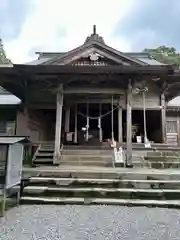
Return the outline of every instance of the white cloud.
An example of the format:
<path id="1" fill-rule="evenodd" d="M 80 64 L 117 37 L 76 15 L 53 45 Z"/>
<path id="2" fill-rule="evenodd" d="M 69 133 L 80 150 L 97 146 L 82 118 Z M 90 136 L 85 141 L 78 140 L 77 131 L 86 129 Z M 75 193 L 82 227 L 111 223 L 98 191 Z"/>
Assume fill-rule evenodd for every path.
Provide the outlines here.
<path id="1" fill-rule="evenodd" d="M 132 0 L 93 0 L 89 1 L 79 0 L 73 1 L 75 0 L 34 0 L 34 11 L 28 16 L 23 24 L 21 32 L 17 38 L 5 43 L 5 49 L 9 58 L 16 63 L 28 62 L 32 56 L 30 56 L 30 50 L 35 49 L 41 51 L 66 51 L 76 47 L 82 44 L 87 36 L 92 33 L 92 28 L 93 24 L 97 24 L 97 32 L 102 36 L 103 36 L 107 44 L 115 48 L 125 51 L 130 50 L 130 46 L 127 42 L 123 42 L 120 38 L 117 39 L 113 37 L 114 28 L 121 18 L 126 14 L 128 9 L 133 5 Z"/>

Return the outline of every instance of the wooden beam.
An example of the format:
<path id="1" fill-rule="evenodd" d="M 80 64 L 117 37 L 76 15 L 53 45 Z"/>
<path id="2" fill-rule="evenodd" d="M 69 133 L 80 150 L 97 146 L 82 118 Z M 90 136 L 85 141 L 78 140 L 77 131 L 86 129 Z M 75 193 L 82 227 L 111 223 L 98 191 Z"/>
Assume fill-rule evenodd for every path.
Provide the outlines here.
<path id="1" fill-rule="evenodd" d="M 65 74 L 71 76 L 69 75 L 80 74 L 90 74 L 94 75 L 99 74 L 122 74 L 133 75 L 133 74 L 137 75 L 141 75 L 162 76 L 173 75 L 173 70 L 172 66 L 163 65 L 153 66 L 148 65 L 142 66 L 123 66 L 119 65 L 115 66 L 104 66 L 106 67 L 100 66 L 101 67 L 95 66 L 97 67 L 91 66 L 81 66 L 61 65 L 14 65 L 13 69 L 14 73 L 15 74 L 19 73 L 20 70 L 22 74 L 26 73 L 28 74 L 45 75 L 54 75 Z M 0 74 L 4 73 L 8 75 L 10 71 L 7 69 L 0 68 Z M 61 81 L 65 83 L 65 79 L 61 78 L 59 82 Z"/>
<path id="2" fill-rule="evenodd" d="M 98 98 L 88 99 L 88 102 L 91 103 L 104 103 L 102 104 L 107 103 L 111 103 L 111 101 L 112 101 L 110 97 L 109 98 L 105 97 L 107 98 L 100 98 L 102 99 Z M 74 99 L 70 102 L 69 100 L 69 103 L 74 104 L 81 103 L 85 103 L 86 99 L 85 101 L 85 98 L 80 98 L 82 99 Z M 114 100 L 117 100 L 115 97 Z"/>
<path id="3" fill-rule="evenodd" d="M 47 103 L 34 102 L 27 105 L 29 108 L 36 109 L 45 109 L 43 110 L 50 109 L 56 109 L 56 104 L 50 103 L 45 104 Z M 89 103 L 111 103 L 111 99 L 110 98 L 106 98 L 98 99 L 94 98 L 96 99 L 89 99 Z M 68 101 L 67 102 L 67 103 L 72 105 L 76 103 L 84 103 L 84 101 L 83 99 L 77 100 L 74 99 L 73 102 L 70 98 L 70 100 L 66 100 L 64 96 L 64 102 Z M 147 107 L 146 106 L 146 110 L 155 110 L 160 111 L 162 107 L 163 106 L 149 107 L 151 106 Z M 132 107 L 132 110 L 143 110 L 143 107 Z M 123 102 L 121 104 L 122 109 L 126 110 L 127 107 L 125 106 Z M 176 107 L 169 108 L 169 106 L 167 110 L 170 111 L 171 109 L 173 110 L 177 108 L 179 109 L 180 108 Z M 114 99 L 117 100 L 117 98 Z"/>
<path id="4" fill-rule="evenodd" d="M 88 88 L 70 88 L 64 89 L 64 94 L 110 94 L 108 95 L 117 94 L 125 94 L 125 90 L 116 88 L 96 88 L 90 87 Z"/>
<path id="5" fill-rule="evenodd" d="M 132 86 L 131 79 L 129 79 L 128 87 L 127 92 L 127 118 L 126 125 L 127 123 L 126 128 L 127 134 L 126 138 L 127 144 L 127 165 L 132 165 Z"/>
<path id="6" fill-rule="evenodd" d="M 28 108 L 37 109 L 47 110 L 50 109 L 48 110 L 54 109 L 55 111 L 56 107 L 56 103 L 52 104 L 50 104 L 40 103 L 39 102 L 37 103 L 28 104 Z"/>

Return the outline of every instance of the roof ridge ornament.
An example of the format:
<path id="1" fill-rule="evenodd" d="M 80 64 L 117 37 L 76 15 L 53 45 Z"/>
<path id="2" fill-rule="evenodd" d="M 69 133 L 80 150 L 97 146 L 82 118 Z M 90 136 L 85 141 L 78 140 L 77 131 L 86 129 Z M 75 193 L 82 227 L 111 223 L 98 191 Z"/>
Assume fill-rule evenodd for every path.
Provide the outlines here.
<path id="1" fill-rule="evenodd" d="M 87 37 L 84 43 L 84 44 L 88 43 L 92 41 L 95 41 L 100 43 L 105 44 L 103 37 L 99 36 L 99 34 L 97 34 L 96 27 L 96 25 L 93 25 L 93 33 L 89 36 Z"/>
<path id="2" fill-rule="evenodd" d="M 96 25 L 93 25 L 93 35 L 96 35 Z"/>

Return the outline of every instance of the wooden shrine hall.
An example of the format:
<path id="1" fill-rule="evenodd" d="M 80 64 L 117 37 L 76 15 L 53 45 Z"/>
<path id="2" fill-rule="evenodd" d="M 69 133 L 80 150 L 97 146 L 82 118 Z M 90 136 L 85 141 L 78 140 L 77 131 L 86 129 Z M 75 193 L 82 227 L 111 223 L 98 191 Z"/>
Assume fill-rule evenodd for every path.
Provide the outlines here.
<path id="1" fill-rule="evenodd" d="M 123 53 L 107 45 L 102 37 L 98 35 L 94 25 L 92 34 L 86 38 L 84 44 L 68 52 L 38 52 L 38 58 L 30 63 L 24 64 L 15 64 L 11 66 L 0 66 L 0 85 L 16 96 L 21 99 L 21 103 L 17 108 L 14 134 L 20 136 L 28 136 L 32 142 L 54 141 L 54 157 L 58 158 L 60 150 L 62 144 L 74 145 L 106 145 L 109 141 L 114 140 L 120 143 L 127 143 L 127 148 L 131 149 L 133 143 L 139 144 L 147 141 L 151 143 L 172 143 L 174 135 L 169 138 L 167 130 L 168 114 L 174 116 L 171 109 L 167 113 L 167 101 L 168 101 L 179 94 L 178 87 L 178 70 L 176 73 L 172 66 L 166 65 L 159 62 L 152 58 L 149 54 L 144 52 L 136 53 Z"/>

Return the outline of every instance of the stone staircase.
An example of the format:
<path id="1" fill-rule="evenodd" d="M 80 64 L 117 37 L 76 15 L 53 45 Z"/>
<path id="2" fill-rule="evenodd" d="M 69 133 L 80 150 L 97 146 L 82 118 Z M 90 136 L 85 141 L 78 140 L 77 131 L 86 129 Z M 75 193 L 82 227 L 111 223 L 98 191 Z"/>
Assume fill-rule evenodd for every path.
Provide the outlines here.
<path id="1" fill-rule="evenodd" d="M 71 166 L 88 166 L 107 167 L 112 167 L 113 163 L 113 156 L 112 149 L 107 148 L 93 147 L 68 147 L 63 149 L 62 156 L 60 164 L 62 167 L 62 165 Z"/>
<path id="2" fill-rule="evenodd" d="M 167 151 L 159 151 L 151 152 L 147 152 L 146 156 L 144 157 L 144 161 L 146 165 L 150 168 L 163 169 L 176 168 L 180 168 L 180 154 L 179 150 L 173 151 L 165 150 Z"/>
<path id="3" fill-rule="evenodd" d="M 56 170 L 49 172 L 46 170 L 38 173 L 37 176 L 32 176 L 24 182 L 20 203 L 23 204 L 100 204 L 140 206 L 149 206 L 172 207 L 180 207 L 180 178 L 178 174 L 172 176 L 172 175 L 166 173 L 160 174 L 152 172 L 150 175 L 146 170 L 138 172 L 132 169 L 130 172 L 126 171 L 119 173 L 116 171 L 106 171 L 97 168 L 93 170 L 81 170 L 73 171 L 65 169 L 61 171 Z"/>
<path id="4" fill-rule="evenodd" d="M 82 146 L 78 147 L 69 146 L 71 147 L 65 147 L 62 149 L 62 153 L 60 161 L 60 165 L 75 166 L 103 166 L 101 167 L 108 166 L 112 166 L 112 160 L 113 156 L 112 149 L 108 148 L 104 148 L 104 149 L 98 146 L 96 148 L 95 146 L 91 147 L 87 146 L 86 147 Z M 33 164 L 34 166 L 53 165 L 53 155 L 54 149 L 51 145 L 45 144 L 47 145 L 43 144 L 42 146 L 40 145 L 35 154 L 33 158 Z"/>
<path id="5" fill-rule="evenodd" d="M 62 149 L 60 162 L 58 163 L 62 166 L 93 166 L 110 167 L 114 166 L 113 159 L 113 151 L 110 147 L 94 146 L 64 146 Z M 133 150 L 133 154 L 132 161 L 134 167 L 153 168 L 163 169 L 168 168 L 180 168 L 180 153 L 178 149 L 174 150 L 170 150 L 165 150 L 157 151 L 137 150 Z M 53 160 L 54 144 L 50 143 L 45 143 L 40 145 L 35 153 L 32 161 L 34 166 L 53 165 Z M 121 164 L 121 167 L 124 167 L 126 165 Z"/>
<path id="6" fill-rule="evenodd" d="M 108 147 L 96 146 L 64 146 L 62 150 L 61 157 L 59 164 L 62 166 L 93 166 L 112 167 L 114 163 L 113 162 L 113 151 L 112 149 Z M 54 146 L 52 146 L 52 144 L 45 143 L 47 144 L 40 145 L 35 154 L 32 161 L 34 166 L 40 166 L 53 165 L 53 156 Z M 133 154 L 133 165 L 136 167 L 145 167 L 144 158 L 143 158 L 145 153 L 142 151 L 134 151 Z M 125 167 L 125 163 L 120 165 L 122 166 L 120 167 Z"/>
<path id="7" fill-rule="evenodd" d="M 53 158 L 54 148 L 54 144 L 50 142 L 48 143 L 46 143 L 40 144 L 36 151 L 32 160 L 32 164 L 35 166 L 44 165 L 53 165 Z"/>

